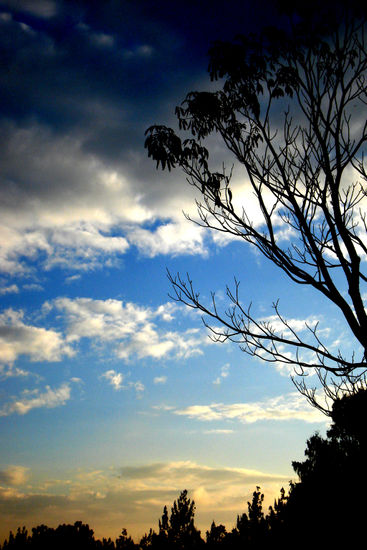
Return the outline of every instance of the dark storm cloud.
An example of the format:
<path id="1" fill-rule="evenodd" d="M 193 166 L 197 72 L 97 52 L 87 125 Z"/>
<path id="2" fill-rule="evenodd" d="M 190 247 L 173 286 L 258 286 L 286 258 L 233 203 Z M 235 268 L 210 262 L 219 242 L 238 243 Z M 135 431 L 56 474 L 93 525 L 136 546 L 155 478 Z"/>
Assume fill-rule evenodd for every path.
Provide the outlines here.
<path id="1" fill-rule="evenodd" d="M 0 4 L 2 23 L 0 41 L 3 63 L 1 75 L 1 115 L 18 121 L 35 120 L 63 131 L 76 127 L 90 128 L 97 119 L 105 114 L 99 109 L 93 109 L 93 105 L 112 105 L 121 110 L 130 136 L 135 124 L 140 129 L 167 98 L 173 95 L 179 100 L 185 81 L 189 82 L 206 70 L 206 53 L 211 41 L 218 38 L 231 38 L 237 33 L 259 23 L 259 13 L 250 2 L 190 2 L 182 5 L 165 2 L 79 2 L 72 2 L 19 2 L 11 1 Z M 111 137 L 106 147 L 122 136 L 116 132 L 116 126 L 112 124 Z M 49 18 L 41 17 L 43 4 L 45 13 L 55 14 Z M 100 137 L 103 142 L 108 130 Z M 260 13 L 264 24 L 264 13 Z M 107 128 L 111 121 L 107 119 Z"/>
<path id="2" fill-rule="evenodd" d="M 0 178 L 0 270 L 23 273 L 30 258 L 53 257 L 53 263 L 85 266 L 88 262 L 94 265 L 101 254 L 123 254 L 131 244 L 154 255 L 159 249 L 169 253 L 181 253 L 187 246 L 171 247 L 171 234 L 181 235 L 183 244 L 194 239 L 183 228 L 172 227 L 160 235 L 144 230 L 137 233 L 136 228 L 144 223 L 173 221 L 181 224 L 182 214 L 193 203 L 191 190 L 182 183 L 181 175 L 156 172 L 143 147 L 145 129 L 155 123 L 174 124 L 174 108 L 191 88 L 212 86 L 207 76 L 207 51 L 211 41 L 218 38 L 231 38 L 238 32 L 256 28 L 261 23 L 270 22 L 272 10 L 264 10 L 262 4 L 249 2 L 189 2 L 182 4 L 149 1 L 127 2 L 123 1 L 10 0 L 0 3 L 0 130 L 2 137 L 0 152 L 1 173 Z M 193 249 L 190 253 L 204 253 L 200 235 Z M 122 238 L 119 242 L 106 238 L 118 229 Z M 148 246 L 152 239 L 157 245 Z M 18 265 L 22 256 L 25 264 Z"/>
<path id="3" fill-rule="evenodd" d="M 252 2 L 188 2 L 174 5 L 165 1 L 156 2 L 148 1 L 130 2 L 114 1 L 94 2 L 90 1 L 30 0 L 23 2 L 9 0 L 0 4 L 0 49 L 2 61 L 0 76 L 0 117 L 22 127 L 36 124 L 48 127 L 52 133 L 79 136 L 81 140 L 81 150 L 93 154 L 107 162 L 119 163 L 121 159 L 130 160 L 127 155 L 132 151 L 143 152 L 144 130 L 153 123 L 170 122 L 175 106 L 193 86 L 206 77 L 207 51 L 212 41 L 219 38 L 230 39 L 235 35 L 271 21 L 274 16 L 274 8 L 263 10 L 260 2 L 254 6 Z"/>

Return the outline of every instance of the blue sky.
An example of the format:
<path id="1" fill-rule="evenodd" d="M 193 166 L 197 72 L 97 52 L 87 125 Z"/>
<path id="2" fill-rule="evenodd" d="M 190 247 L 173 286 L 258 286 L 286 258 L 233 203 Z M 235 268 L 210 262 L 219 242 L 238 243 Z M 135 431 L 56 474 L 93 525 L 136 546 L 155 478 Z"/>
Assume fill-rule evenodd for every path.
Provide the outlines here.
<path id="1" fill-rule="evenodd" d="M 173 8 L 170 2 L 93 2 L 50 0 L 0 1 L 1 98 L 0 103 L 1 165 L 0 238 L 0 421 L 2 441 L 0 484 L 1 536 L 20 525 L 50 524 L 81 520 L 89 523 L 98 536 L 117 536 L 123 526 L 137 538 L 156 525 L 164 504 L 170 504 L 185 487 L 196 502 L 199 527 L 204 531 L 214 519 L 231 527 L 256 485 L 262 485 L 269 503 L 292 476 L 291 460 L 301 459 L 307 438 L 316 430 L 325 430 L 325 419 L 297 393 L 284 366 L 264 364 L 242 353 L 234 344 L 212 344 L 198 314 L 169 299 L 170 287 L 165 271 L 189 273 L 205 300 L 215 290 L 219 304 L 225 306 L 225 284 L 231 285 L 235 274 L 241 282 L 241 296 L 264 320 L 273 314 L 271 303 L 278 298 L 285 314 L 299 326 L 306 320 L 320 320 L 330 341 L 347 339 L 341 318 L 314 293 L 293 285 L 269 263 L 242 243 L 228 242 L 186 220 L 182 212 L 195 215 L 194 192 L 179 172 L 159 173 L 144 151 L 144 130 L 153 123 L 174 124 L 174 108 L 191 89 L 210 89 L 206 54 L 212 40 L 229 38 L 275 20 L 275 11 L 272 3 L 189 2 Z M 231 161 L 220 143 L 213 143 L 218 158 Z M 246 186 L 239 171 L 235 176 L 246 197 Z"/>

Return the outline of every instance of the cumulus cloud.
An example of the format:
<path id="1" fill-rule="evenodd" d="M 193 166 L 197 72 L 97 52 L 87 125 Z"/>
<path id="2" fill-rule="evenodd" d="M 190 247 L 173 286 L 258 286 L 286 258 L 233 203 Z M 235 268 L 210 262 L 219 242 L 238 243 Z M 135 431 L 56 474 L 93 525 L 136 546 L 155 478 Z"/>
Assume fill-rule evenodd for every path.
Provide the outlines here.
<path id="1" fill-rule="evenodd" d="M 153 257 L 159 254 L 169 254 L 174 256 L 196 254 L 207 255 L 208 251 L 204 239 L 204 230 L 187 221 L 184 218 L 178 222 L 163 223 L 154 231 L 142 228 L 137 228 L 129 234 L 129 241 L 137 246 L 141 253 L 149 257 Z"/>
<path id="2" fill-rule="evenodd" d="M 39 389 L 29 390 L 24 390 L 20 397 L 15 397 L 0 409 L 0 416 L 8 416 L 15 413 L 19 415 L 24 415 L 36 408 L 53 408 L 64 405 L 71 398 L 71 388 L 68 383 L 64 383 L 57 388 L 53 389 L 49 386 L 46 386 L 45 391 L 41 392 Z"/>
<path id="3" fill-rule="evenodd" d="M 24 321 L 24 312 L 20 310 L 7 309 L 0 314 L 0 347 L 1 363 L 6 364 L 13 364 L 19 356 L 24 355 L 28 356 L 31 361 L 60 361 L 64 356 L 68 357 L 73 356 L 74 352 L 70 345 L 67 344 L 60 333 L 51 329 L 47 329 L 30 325 Z"/>
<path id="4" fill-rule="evenodd" d="M 121 373 L 116 372 L 115 370 L 111 369 L 102 374 L 101 377 L 106 379 L 111 385 L 115 390 L 119 390 L 123 387 L 123 383 L 124 377 Z"/>
<path id="5" fill-rule="evenodd" d="M 68 266 L 77 269 L 88 269 L 98 267 L 111 259 L 117 260 L 135 245 L 144 256 L 191 254 L 206 254 L 203 231 L 183 218 L 182 209 L 192 210 L 192 198 L 187 197 L 187 191 L 178 191 L 181 205 L 176 204 L 177 198 L 169 192 L 164 194 L 161 181 L 157 182 L 156 193 L 146 194 L 145 174 L 131 174 L 135 163 L 147 165 L 145 158 L 128 159 L 115 168 L 110 168 L 99 158 L 86 152 L 83 148 L 83 137 L 54 135 L 47 127 L 38 125 L 19 128 L 4 122 L 0 127 L 8 146 L 0 152 L 0 159 L 6 173 L 10 174 L 9 179 L 1 181 L 0 270 L 4 273 L 25 273 L 31 269 L 31 261 L 38 260 L 46 268 L 50 269 L 56 266 Z M 22 164 L 16 161 L 22 151 Z M 95 105 L 91 105 L 91 110 L 99 112 Z M 155 224 L 150 227 L 147 222 Z"/>
<path id="6" fill-rule="evenodd" d="M 176 61 L 165 41 L 152 44 L 153 35 L 148 30 L 153 25 L 149 18 L 143 27 L 148 35 L 129 47 L 124 45 L 126 19 L 113 16 L 114 7 L 102 13 L 106 25 L 103 33 L 90 17 L 87 25 L 77 7 L 69 6 L 68 19 L 74 13 L 79 23 L 71 26 L 59 16 L 58 25 L 68 24 L 68 31 L 61 42 L 46 20 L 40 26 L 31 18 L 13 17 L 13 12 L 27 12 L 35 17 L 52 18 L 60 7 L 58 1 L 33 1 L 9 3 L 9 13 L 3 13 L 0 19 L 0 46 L 7 52 L 4 78 L 0 77 L 4 110 L 8 107 L 8 115 L 0 120 L 3 147 L 0 152 L 2 171 L 0 182 L 0 270 L 6 274 L 25 273 L 34 268 L 35 260 L 43 267 L 67 266 L 76 269 L 92 269 L 116 261 L 134 245 L 142 255 L 150 257 L 160 254 L 206 254 L 206 247 L 202 230 L 183 219 L 182 210 L 189 212 L 194 210 L 192 189 L 183 183 L 182 175 L 156 173 L 143 148 L 143 134 L 155 113 L 160 111 L 167 95 L 174 93 L 171 86 L 163 91 L 157 75 L 163 59 L 177 72 Z M 103 69 L 108 50 L 108 71 Z M 18 65 L 23 67 L 20 84 Z M 126 73 L 129 78 L 115 78 Z M 191 85 L 185 74 L 185 85 Z M 105 19 L 110 16 L 111 28 Z"/>
<path id="7" fill-rule="evenodd" d="M 149 357 L 156 359 L 160 359 L 164 357 L 187 358 L 193 355 L 202 353 L 202 346 L 211 343 L 202 329 L 188 329 L 182 332 L 168 330 L 159 324 L 160 319 L 169 322 L 173 320 L 173 309 L 170 304 L 162 305 L 155 309 L 138 305 L 134 303 L 114 299 L 102 300 L 96 300 L 89 298 L 78 298 L 73 300 L 68 298 L 58 298 L 47 306 L 55 308 L 63 314 L 66 324 L 67 342 L 72 343 L 88 337 L 103 344 L 114 343 L 114 354 L 121 359 L 127 361 L 133 356 L 140 358 Z"/>
<path id="8" fill-rule="evenodd" d="M 176 409 L 172 412 L 177 415 L 186 416 L 192 419 L 204 421 L 222 421 L 224 420 L 237 421 L 248 424 L 266 420 L 278 421 L 299 420 L 310 423 L 319 422 L 326 422 L 326 417 L 320 412 L 307 403 L 304 398 L 297 392 L 292 392 L 286 395 L 283 395 L 262 401 L 246 403 L 222 404 L 224 403 L 213 403 L 209 405 L 194 405 L 181 409 Z"/>

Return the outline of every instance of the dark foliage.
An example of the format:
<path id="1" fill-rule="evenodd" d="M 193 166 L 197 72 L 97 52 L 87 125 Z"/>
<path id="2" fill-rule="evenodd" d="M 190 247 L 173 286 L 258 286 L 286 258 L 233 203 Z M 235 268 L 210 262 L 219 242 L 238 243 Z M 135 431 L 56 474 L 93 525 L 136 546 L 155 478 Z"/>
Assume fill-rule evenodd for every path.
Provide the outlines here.
<path id="1" fill-rule="evenodd" d="M 178 132 L 161 124 L 147 128 L 145 145 L 149 155 L 161 169 L 180 167 L 189 183 L 199 191 L 197 224 L 254 246 L 295 284 L 308 286 L 333 305 L 342 316 L 355 344 L 353 352 L 333 349 L 317 326 L 304 325 L 304 331 L 296 331 L 280 311 L 278 301 L 274 300 L 273 306 L 277 324 L 257 319 L 250 305 L 246 306 L 240 296 L 238 280 L 226 290 L 228 300 L 226 309 L 214 298 L 204 301 L 189 277 L 169 274 L 174 299 L 202 312 L 215 342 L 234 341 L 248 354 L 270 362 L 279 361 L 295 368 L 297 388 L 316 406 L 328 413 L 304 382 L 309 371 L 316 370 L 327 393 L 338 376 L 336 388 L 350 381 L 356 384 L 367 371 L 367 315 L 363 299 L 363 290 L 367 280 L 363 259 L 367 252 L 366 240 L 367 220 L 364 204 L 365 198 L 367 138 L 367 50 L 366 43 L 367 23 L 366 10 L 352 1 L 292 3 L 280 1 L 280 9 L 289 16 L 289 24 L 281 28 L 264 28 L 260 33 L 238 36 L 231 42 L 215 41 L 210 50 L 209 75 L 219 85 L 216 91 L 191 91 L 176 109 Z M 232 164 L 247 183 L 249 196 L 255 199 L 263 221 L 255 223 L 252 208 L 238 197 L 237 189 L 232 179 Z M 217 135 L 231 160 L 229 166 L 215 167 L 206 138 Z"/>

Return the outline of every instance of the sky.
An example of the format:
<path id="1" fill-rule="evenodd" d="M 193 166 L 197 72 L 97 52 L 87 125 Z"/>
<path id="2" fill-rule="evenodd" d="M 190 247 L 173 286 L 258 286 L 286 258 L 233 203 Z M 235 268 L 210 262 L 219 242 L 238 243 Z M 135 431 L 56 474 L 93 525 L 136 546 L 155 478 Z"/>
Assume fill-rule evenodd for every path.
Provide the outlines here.
<path id="1" fill-rule="evenodd" d="M 273 4 L 214 0 L 201 2 L 127 1 L 12 0 L 0 3 L 0 389 L 0 511 L 0 539 L 22 524 L 29 528 L 42 523 L 52 526 L 82 520 L 93 528 L 97 536 L 118 536 L 123 526 L 137 539 L 157 524 L 164 505 L 170 506 L 184 488 L 197 504 L 196 522 L 204 535 L 213 519 L 231 528 L 257 485 L 262 487 L 268 505 L 294 475 L 290 462 L 302 459 L 307 439 L 317 430 L 324 433 L 327 420 L 297 392 L 284 365 L 265 364 L 244 354 L 235 344 L 213 344 L 198 313 L 172 300 L 166 272 L 189 274 L 205 301 L 214 290 L 220 305 L 225 307 L 225 288 L 237 277 L 241 282 L 241 298 L 263 319 L 271 318 L 273 301 L 279 299 L 282 310 L 297 326 L 318 320 L 333 338 L 346 338 L 342 321 L 320 297 L 305 288 L 295 286 L 271 264 L 244 243 L 227 240 L 186 220 L 183 212 L 195 217 L 195 194 L 179 171 L 158 172 L 144 149 L 144 131 L 153 124 L 175 125 L 174 109 L 191 89 L 210 90 L 214 85 L 207 76 L 208 50 L 213 39 L 229 39 L 278 20 Z M 223 144 L 212 142 L 217 156 L 231 162 Z M 245 177 L 238 172 L 237 180 L 246 192 Z"/>

